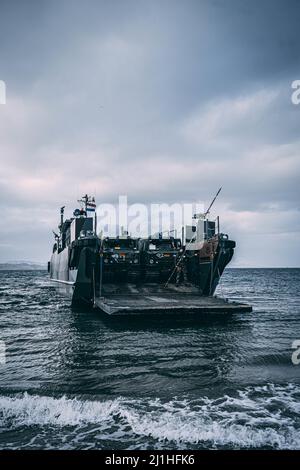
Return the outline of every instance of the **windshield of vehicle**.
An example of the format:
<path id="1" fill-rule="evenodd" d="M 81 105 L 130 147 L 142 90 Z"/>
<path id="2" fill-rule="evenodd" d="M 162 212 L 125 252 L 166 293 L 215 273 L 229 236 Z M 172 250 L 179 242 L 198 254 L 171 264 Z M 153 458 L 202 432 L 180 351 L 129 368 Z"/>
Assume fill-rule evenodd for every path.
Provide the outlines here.
<path id="1" fill-rule="evenodd" d="M 168 240 L 153 240 L 149 242 L 148 246 L 148 250 L 152 250 L 165 251 L 172 250 L 176 249 L 176 245 L 175 245 L 174 241 Z"/>
<path id="2" fill-rule="evenodd" d="M 103 245 L 104 249 L 111 249 L 120 250 L 124 249 L 129 250 L 129 249 L 133 250 L 136 249 L 136 241 L 131 239 L 114 239 L 110 240 L 105 240 L 103 241 Z"/>

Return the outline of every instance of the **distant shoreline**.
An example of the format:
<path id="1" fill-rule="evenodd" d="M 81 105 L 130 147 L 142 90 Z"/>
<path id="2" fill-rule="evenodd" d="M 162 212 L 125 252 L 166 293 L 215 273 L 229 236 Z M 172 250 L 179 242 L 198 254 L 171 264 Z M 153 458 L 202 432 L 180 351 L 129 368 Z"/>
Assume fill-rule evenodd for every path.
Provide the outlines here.
<path id="1" fill-rule="evenodd" d="M 300 266 L 291 266 L 293 267 L 285 266 L 276 266 L 258 267 L 250 266 L 252 267 L 236 266 L 229 266 L 225 268 L 228 269 L 300 269 Z"/>
<path id="2" fill-rule="evenodd" d="M 21 263 L 0 263 L 0 271 L 16 271 L 20 270 L 24 271 L 25 270 L 29 271 L 38 270 L 47 270 L 47 266 L 45 262 L 45 264 L 31 263 L 23 263 L 19 262 Z"/>

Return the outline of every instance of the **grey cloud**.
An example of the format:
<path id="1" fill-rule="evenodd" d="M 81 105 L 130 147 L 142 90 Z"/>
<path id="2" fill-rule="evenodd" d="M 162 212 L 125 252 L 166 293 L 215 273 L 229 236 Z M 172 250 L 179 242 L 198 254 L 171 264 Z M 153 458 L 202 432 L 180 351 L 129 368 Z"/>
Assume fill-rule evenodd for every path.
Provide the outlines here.
<path id="1" fill-rule="evenodd" d="M 57 209 L 63 201 L 71 208 L 81 191 L 97 192 L 98 202 L 115 202 L 118 194 L 128 194 L 131 202 L 208 200 L 218 186 L 224 187 L 219 206 L 224 222 L 244 248 L 239 257 L 245 261 L 251 250 L 249 236 L 241 218 L 244 212 L 266 214 L 272 243 L 277 246 L 273 231 L 281 232 L 280 227 L 272 225 L 277 211 L 268 216 L 274 206 L 280 211 L 299 211 L 299 160 L 300 144 L 298 136 L 300 107 L 292 106 L 290 99 L 290 83 L 299 76 L 299 54 L 298 27 L 300 8 L 299 2 L 269 1 L 252 2 L 228 1 L 91 1 L 85 2 L 66 0 L 49 2 L 1 2 L 0 33 L 0 78 L 7 82 L 7 105 L 0 107 L 0 188 L 3 226 L 0 244 L 17 241 L 18 218 L 10 215 L 23 213 L 29 218 L 33 207 L 36 222 L 34 230 L 26 224 L 29 242 L 25 251 L 45 260 Z M 254 245 L 264 235 L 257 231 L 257 235 L 251 235 Z M 285 264 L 295 259 L 287 251 Z M 266 263 L 272 263 L 271 254 L 265 254 Z M 5 259 L 5 248 L 0 254 Z"/>

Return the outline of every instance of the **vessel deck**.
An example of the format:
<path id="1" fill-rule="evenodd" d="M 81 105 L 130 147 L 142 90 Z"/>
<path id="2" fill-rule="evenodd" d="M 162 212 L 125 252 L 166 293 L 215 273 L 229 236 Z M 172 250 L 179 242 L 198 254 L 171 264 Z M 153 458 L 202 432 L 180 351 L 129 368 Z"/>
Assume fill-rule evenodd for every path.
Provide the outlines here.
<path id="1" fill-rule="evenodd" d="M 95 306 L 99 308 L 104 312 L 110 315 L 134 315 L 157 314 L 165 314 L 184 313 L 188 314 L 213 313 L 248 312 L 253 311 L 250 305 L 230 301 L 217 297 L 202 297 L 195 288 L 191 286 L 186 286 L 182 287 L 171 286 L 167 290 L 162 287 L 148 285 L 141 288 L 135 287 L 131 288 L 127 285 L 126 287 L 115 289 L 111 285 L 111 289 L 107 286 L 102 296 L 95 299 Z"/>

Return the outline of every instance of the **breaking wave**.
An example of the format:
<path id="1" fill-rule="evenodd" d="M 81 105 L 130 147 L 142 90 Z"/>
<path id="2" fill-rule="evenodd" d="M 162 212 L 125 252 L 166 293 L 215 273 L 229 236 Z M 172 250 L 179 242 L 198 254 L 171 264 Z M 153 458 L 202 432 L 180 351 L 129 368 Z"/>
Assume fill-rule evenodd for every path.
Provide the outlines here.
<path id="1" fill-rule="evenodd" d="M 176 398 L 167 402 L 157 399 L 133 399 L 119 398 L 102 401 L 95 401 L 64 397 L 56 398 L 26 394 L 0 397 L 0 432 L 17 431 L 23 433 L 23 441 L 16 444 L 6 439 L 2 448 L 44 447 L 48 433 L 55 433 L 56 437 L 53 447 L 60 448 L 90 448 L 89 437 L 93 435 L 93 447 L 104 448 L 104 441 L 111 440 L 113 448 L 129 448 L 134 443 L 134 448 L 227 448 L 262 448 L 293 449 L 300 448 L 300 386 L 292 384 L 282 386 L 269 384 L 265 386 L 246 388 L 233 396 L 225 395 L 219 398 L 203 398 L 194 400 L 188 397 L 181 399 Z M 26 432 L 30 428 L 32 433 Z"/>

